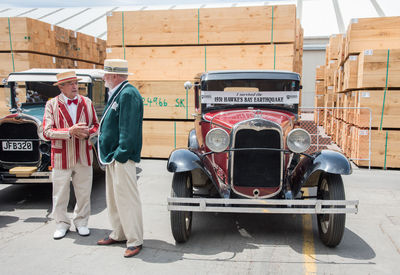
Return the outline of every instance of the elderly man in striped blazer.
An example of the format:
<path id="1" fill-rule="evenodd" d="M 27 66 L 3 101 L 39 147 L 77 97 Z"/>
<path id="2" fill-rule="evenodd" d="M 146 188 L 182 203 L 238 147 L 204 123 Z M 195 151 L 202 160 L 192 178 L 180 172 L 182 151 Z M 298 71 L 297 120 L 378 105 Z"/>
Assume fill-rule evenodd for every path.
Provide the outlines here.
<path id="1" fill-rule="evenodd" d="M 76 199 L 76 205 L 74 209 L 73 222 L 79 235 L 84 236 L 88 236 L 90 232 L 88 228 L 88 221 L 90 213 L 90 198 L 92 183 L 92 166 L 93 158 L 92 147 L 88 139 L 97 134 L 98 126 L 98 120 L 92 103 L 89 98 L 79 95 L 78 90 L 78 79 L 74 71 L 68 71 L 57 74 L 57 81 L 54 85 L 58 86 L 61 92 L 57 97 L 53 98 L 47 102 L 43 122 L 43 133 L 45 138 L 51 141 L 51 156 L 53 191 L 53 208 L 52 213 L 56 223 L 56 229 L 53 236 L 54 239 L 62 239 L 69 230 L 71 223 L 67 213 L 70 191 L 70 185 L 71 177 Z"/>

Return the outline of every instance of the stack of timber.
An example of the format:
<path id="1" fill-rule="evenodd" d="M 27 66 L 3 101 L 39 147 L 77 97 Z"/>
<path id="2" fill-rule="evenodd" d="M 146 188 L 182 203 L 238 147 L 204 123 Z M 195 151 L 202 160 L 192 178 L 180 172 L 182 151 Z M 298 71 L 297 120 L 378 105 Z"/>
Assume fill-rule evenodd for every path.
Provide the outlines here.
<path id="1" fill-rule="evenodd" d="M 129 71 L 134 74 L 127 79 L 140 90 L 144 104 L 144 140 L 142 156 L 152 158 L 167 158 L 174 148 L 187 147 L 188 132 L 193 128 L 194 94 L 192 90 L 186 91 L 183 85 L 186 81 L 195 82 L 195 76 L 202 72 L 218 70 L 286 70 L 302 73 L 303 31 L 296 17 L 296 5 L 281 5 L 274 6 L 219 8 L 113 12 L 107 16 L 108 35 L 107 40 L 107 58 L 120 58 L 128 60 Z"/>
<path id="2" fill-rule="evenodd" d="M 77 32 L 69 30 L 30 18 L 20 17 L 13 18 L 0 18 L 0 78 L 6 78 L 10 72 L 21 71 L 33 68 L 101 68 L 104 62 L 105 57 L 106 41 Z"/>
<path id="3" fill-rule="evenodd" d="M 348 109 L 327 109 L 322 112 L 324 118 L 320 124 L 324 126 L 325 130 L 342 149 L 347 156 L 360 166 L 368 166 L 370 158 L 372 167 L 393 168 L 400 168 L 400 34 L 398 26 L 400 25 L 400 17 L 386 17 L 382 18 L 369 18 L 352 20 L 345 35 L 335 35 L 331 37 L 326 53 L 325 76 L 324 75 L 323 101 L 318 97 L 320 90 L 316 93 L 316 106 L 323 107 L 343 107 Z M 315 86 L 321 86 L 318 79 Z M 317 73 L 322 70 L 319 66 Z"/>

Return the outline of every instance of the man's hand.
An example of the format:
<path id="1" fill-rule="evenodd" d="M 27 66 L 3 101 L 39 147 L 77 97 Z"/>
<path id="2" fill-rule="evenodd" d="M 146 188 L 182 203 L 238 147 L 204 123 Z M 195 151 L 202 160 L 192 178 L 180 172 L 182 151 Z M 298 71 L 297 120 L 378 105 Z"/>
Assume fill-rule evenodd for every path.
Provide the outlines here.
<path id="1" fill-rule="evenodd" d="M 87 138 L 89 135 L 89 129 L 86 123 L 81 122 L 76 124 L 69 128 L 69 131 L 70 135 L 76 138 L 81 139 Z"/>

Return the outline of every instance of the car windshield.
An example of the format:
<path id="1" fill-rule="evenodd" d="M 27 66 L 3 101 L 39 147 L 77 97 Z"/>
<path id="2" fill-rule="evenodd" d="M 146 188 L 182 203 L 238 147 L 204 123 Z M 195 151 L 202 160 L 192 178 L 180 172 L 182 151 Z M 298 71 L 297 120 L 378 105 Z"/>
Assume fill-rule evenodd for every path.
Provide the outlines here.
<path id="1" fill-rule="evenodd" d="M 20 103 L 24 106 L 31 105 L 42 105 L 46 103 L 50 99 L 60 94 L 60 89 L 56 86 L 54 86 L 52 82 L 16 82 L 13 88 L 13 92 L 15 96 L 19 103 Z M 85 84 L 79 84 L 79 94 L 83 95 L 87 95 L 87 89 Z"/>
<path id="2" fill-rule="evenodd" d="M 236 107 L 261 107 L 283 109 L 293 112 L 297 112 L 299 100 L 299 81 L 295 80 L 275 79 L 232 79 L 228 80 L 209 80 L 201 82 L 201 95 L 202 109 L 205 110 L 220 109 Z"/>

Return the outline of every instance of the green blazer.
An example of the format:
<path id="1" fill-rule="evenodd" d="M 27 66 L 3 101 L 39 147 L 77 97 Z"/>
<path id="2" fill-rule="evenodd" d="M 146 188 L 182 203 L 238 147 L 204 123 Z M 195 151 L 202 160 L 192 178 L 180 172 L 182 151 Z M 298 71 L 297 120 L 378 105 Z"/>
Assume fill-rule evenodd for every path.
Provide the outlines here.
<path id="1" fill-rule="evenodd" d="M 140 157 L 142 145 L 142 132 L 143 110 L 143 103 L 141 95 L 137 89 L 126 81 L 124 81 L 108 101 L 105 107 L 99 127 L 98 146 L 99 159 L 102 164 L 109 164 L 114 160 L 124 163 L 131 159 L 136 162 L 140 162 Z"/>

